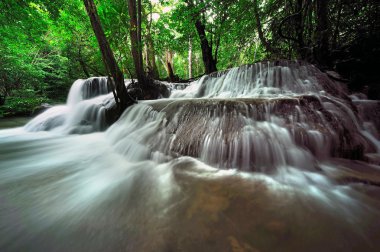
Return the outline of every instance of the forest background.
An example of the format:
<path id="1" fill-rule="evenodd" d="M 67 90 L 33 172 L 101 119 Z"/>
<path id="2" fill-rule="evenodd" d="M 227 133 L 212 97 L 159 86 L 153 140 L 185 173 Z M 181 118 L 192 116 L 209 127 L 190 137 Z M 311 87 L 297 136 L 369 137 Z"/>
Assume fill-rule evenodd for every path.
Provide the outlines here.
<path id="1" fill-rule="evenodd" d="M 144 73 L 155 79 L 174 81 L 190 79 L 211 72 L 264 60 L 293 59 L 304 60 L 315 64 L 323 70 L 334 70 L 341 75 L 340 79 L 346 80 L 351 91 L 365 92 L 372 99 L 380 99 L 380 75 L 378 70 L 380 54 L 380 3 L 376 0 L 212 0 L 136 0 L 137 6 L 141 5 L 141 43 L 139 47 L 142 53 Z M 75 79 L 107 75 L 97 41 L 82 0 L 53 1 L 49 0 L 1 0 L 0 8 L 0 116 L 28 115 L 34 108 L 42 103 L 60 103 L 65 100 L 70 87 Z M 130 37 L 131 26 L 127 0 L 95 0 L 98 14 L 104 31 L 119 67 L 126 78 L 136 78 L 136 73 L 132 56 L 132 45 Z"/>

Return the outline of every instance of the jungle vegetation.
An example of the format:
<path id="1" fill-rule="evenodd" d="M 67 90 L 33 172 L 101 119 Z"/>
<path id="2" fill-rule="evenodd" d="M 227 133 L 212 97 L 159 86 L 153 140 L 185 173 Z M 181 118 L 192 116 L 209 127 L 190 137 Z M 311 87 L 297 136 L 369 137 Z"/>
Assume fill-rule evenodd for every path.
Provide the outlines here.
<path id="1" fill-rule="evenodd" d="M 369 98 L 380 99 L 380 79 L 377 68 L 380 51 L 380 8 L 377 0 L 174 0 L 71 0 L 61 1 L 39 0 L 2 0 L 0 6 L 0 117 L 29 113 L 32 108 L 42 103 L 57 103 L 65 100 L 68 90 L 75 79 L 111 75 L 116 83 L 124 78 L 138 78 L 142 84 L 149 79 L 177 81 L 194 78 L 204 74 L 262 60 L 295 59 L 305 60 L 318 65 L 321 69 L 338 71 L 347 81 L 351 90 L 368 92 Z M 103 36 L 95 31 L 101 27 Z M 90 17 L 96 12 L 97 21 Z M 94 20 L 99 24 L 94 28 Z M 116 93 L 124 94 L 121 89 Z"/>

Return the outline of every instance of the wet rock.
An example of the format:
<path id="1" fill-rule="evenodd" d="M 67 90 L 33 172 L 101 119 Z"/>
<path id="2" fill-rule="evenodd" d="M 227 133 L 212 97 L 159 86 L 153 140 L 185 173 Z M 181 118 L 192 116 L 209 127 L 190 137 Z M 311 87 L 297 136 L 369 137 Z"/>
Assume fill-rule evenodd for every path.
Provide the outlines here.
<path id="1" fill-rule="evenodd" d="M 366 153 L 364 157 L 365 161 L 371 164 L 378 165 L 380 165 L 380 154 L 378 153 Z"/>
<path id="2" fill-rule="evenodd" d="M 111 99 L 107 101 L 104 105 L 105 109 L 105 114 L 106 124 L 109 126 L 116 122 L 119 117 L 120 117 L 120 113 L 115 101 L 113 97 Z"/>
<path id="3" fill-rule="evenodd" d="M 338 73 L 334 71 L 326 71 L 326 74 L 331 78 L 337 81 L 344 82 L 348 82 L 348 80 L 346 79 Z"/>
<path id="4" fill-rule="evenodd" d="M 127 89 L 128 93 L 131 97 L 133 99 L 137 102 L 141 100 L 152 100 L 156 99 L 169 97 L 170 93 L 168 86 L 163 83 L 159 81 L 154 80 L 147 85 L 141 86 L 137 82 L 133 82 L 129 84 Z M 107 125 L 111 125 L 118 120 L 120 116 L 120 112 L 113 98 L 104 103 L 104 106 L 106 110 L 105 115 L 106 113 L 106 121 Z"/>
<path id="5" fill-rule="evenodd" d="M 354 105 L 356 106 L 359 112 L 359 115 L 361 119 L 365 122 L 370 122 L 374 124 L 375 128 L 375 129 L 379 130 L 380 128 L 380 101 L 366 100 L 353 100 Z"/>
<path id="6" fill-rule="evenodd" d="M 85 80 L 83 81 L 85 82 L 82 86 L 82 92 L 81 92 L 84 99 L 87 99 L 99 96 L 100 95 L 107 94 L 111 92 L 112 90 L 109 85 L 108 82 L 108 78 L 106 77 L 92 77 Z"/>
<path id="7" fill-rule="evenodd" d="M 31 116 L 36 116 L 42 113 L 48 109 L 52 107 L 53 106 L 47 103 L 44 103 L 42 104 L 41 105 L 34 108 L 31 114 Z"/>
<path id="8" fill-rule="evenodd" d="M 151 101 L 149 104 L 156 113 L 161 112 L 165 113 L 165 122 L 160 129 L 159 140 L 154 136 L 147 138 L 148 144 L 151 148 L 173 156 L 190 156 L 199 158 L 209 164 L 218 167 L 232 167 L 244 170 L 269 172 L 279 165 L 288 165 L 313 168 L 314 157 L 322 159 L 332 156 L 353 159 L 364 160 L 364 154 L 376 151 L 375 146 L 363 136 L 359 130 L 357 121 L 347 105 L 326 97 L 322 98 L 314 95 L 304 95 L 302 96 L 271 99 L 263 98 L 215 99 L 173 100 Z M 147 107 L 147 113 L 152 113 Z"/>
<path id="9" fill-rule="evenodd" d="M 355 161 L 344 159 L 335 158 L 330 160 L 330 166 L 320 166 L 321 169 L 328 177 L 333 179 L 339 183 L 344 184 L 358 183 L 371 185 L 380 186 L 380 167 L 377 165 L 371 164 L 361 161 Z"/>
<path id="10" fill-rule="evenodd" d="M 350 95 L 350 97 L 353 101 L 360 100 L 367 100 L 368 98 L 366 94 L 362 93 L 354 93 Z"/>
<path id="11" fill-rule="evenodd" d="M 128 92 L 130 96 L 136 100 L 149 100 L 161 98 L 165 98 L 169 97 L 170 93 L 170 91 L 168 87 L 163 83 L 159 81 L 155 80 L 151 80 L 147 83 L 141 86 L 138 82 L 135 82 L 131 83 L 128 87 Z"/>

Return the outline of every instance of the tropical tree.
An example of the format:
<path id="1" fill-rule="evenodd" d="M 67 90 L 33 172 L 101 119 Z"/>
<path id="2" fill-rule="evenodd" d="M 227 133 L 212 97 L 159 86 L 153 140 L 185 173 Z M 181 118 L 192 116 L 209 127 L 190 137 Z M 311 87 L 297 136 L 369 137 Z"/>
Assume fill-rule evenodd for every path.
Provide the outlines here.
<path id="1" fill-rule="evenodd" d="M 112 51 L 102 28 L 95 4 L 94 4 L 93 0 L 83 0 L 89 17 L 101 51 L 104 63 L 108 72 L 113 78 L 114 85 L 112 85 L 113 89 L 113 93 L 121 113 L 129 105 L 134 102 L 128 95 L 124 82 L 124 77 L 115 59 L 114 55 Z"/>

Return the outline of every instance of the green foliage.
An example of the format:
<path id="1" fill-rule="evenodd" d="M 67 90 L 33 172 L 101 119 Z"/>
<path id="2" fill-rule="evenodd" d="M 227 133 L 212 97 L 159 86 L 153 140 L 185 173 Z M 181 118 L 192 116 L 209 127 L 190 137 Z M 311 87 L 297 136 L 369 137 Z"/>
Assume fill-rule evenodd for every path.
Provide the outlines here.
<path id="1" fill-rule="evenodd" d="M 67 58 L 63 56 L 60 49 L 50 46 L 50 41 L 51 37 L 49 27 L 53 24 L 49 14 L 44 6 L 37 3 L 22 1 L 10 2 L 1 2 L 1 8 L 7 11 L 0 16 L 0 22 L 5 28 L 0 30 L 0 62 L 1 66 L 0 71 L 0 96 L 5 97 L 10 96 L 19 89 L 33 89 L 37 94 L 49 96 L 47 89 L 52 89 L 57 85 L 69 86 L 68 82 L 67 67 Z M 64 94 L 59 94 L 55 93 L 54 96 L 66 95 L 67 89 L 65 87 Z"/>
<path id="2" fill-rule="evenodd" d="M 39 106 L 44 103 L 49 103 L 52 101 L 45 97 L 35 96 L 33 90 L 23 90 L 22 93 L 16 92 L 15 96 L 7 97 L 5 101 L 5 105 L 0 106 L 0 117 L 19 116 L 30 116 L 32 111 Z"/>
<path id="3" fill-rule="evenodd" d="M 217 66 L 220 70 L 265 59 L 298 58 L 317 62 L 321 46 L 321 36 L 327 35 L 327 55 L 330 65 L 346 74 L 347 78 L 355 79 L 358 90 L 366 82 L 376 83 L 376 69 L 367 66 L 373 65 L 379 51 L 378 39 L 380 19 L 377 0 L 302 1 L 296 0 L 285 1 L 281 0 L 213 0 L 209 1 L 192 0 L 193 5 L 189 5 L 190 0 L 143 0 L 142 25 L 144 58 L 148 59 L 148 45 L 151 40 L 154 48 L 149 51 L 153 55 L 161 78 L 167 78 L 166 57 L 167 51 L 173 56 L 172 63 L 175 74 L 184 80 L 189 77 L 189 38 L 192 42 L 192 76 L 198 76 L 204 73 L 200 40 L 194 25 L 196 19 L 200 19 L 205 27 L 207 39 L 212 47 L 213 55 L 217 60 Z M 43 101 L 64 101 L 70 86 L 75 79 L 106 74 L 97 42 L 84 7 L 82 0 L 59 1 L 41 0 L 5 0 L 0 2 L 0 101 L 7 97 L 5 105 L 1 108 L 2 114 L 9 114 L 11 109 L 24 111 Z M 126 77 L 135 76 L 134 71 L 129 34 L 129 18 L 126 0 L 95 0 L 103 27 L 119 64 Z M 327 29 L 318 33 L 317 29 L 321 19 L 317 11 L 317 3 L 327 4 Z M 259 37 L 259 25 L 260 20 L 263 37 Z M 364 75 L 354 71 L 362 71 Z"/>

